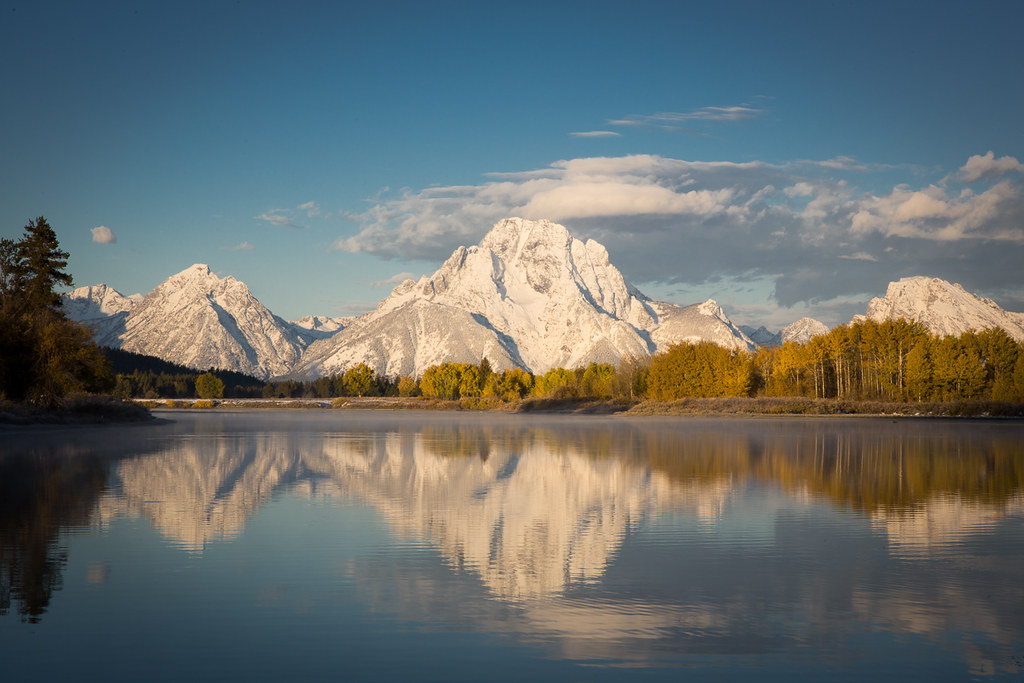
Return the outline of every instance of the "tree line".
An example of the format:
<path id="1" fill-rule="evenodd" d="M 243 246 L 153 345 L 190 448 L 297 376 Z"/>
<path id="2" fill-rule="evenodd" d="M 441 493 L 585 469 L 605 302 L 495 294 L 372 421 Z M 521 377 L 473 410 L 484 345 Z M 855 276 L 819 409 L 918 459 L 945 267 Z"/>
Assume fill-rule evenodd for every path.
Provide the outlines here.
<path id="1" fill-rule="evenodd" d="M 428 367 L 421 376 L 386 377 L 363 363 L 339 373 L 309 381 L 289 380 L 265 383 L 242 374 L 211 370 L 209 374 L 220 379 L 223 389 L 214 395 L 197 391 L 198 372 L 179 367 L 177 372 L 138 369 L 117 376 L 115 392 L 125 397 L 168 398 L 204 397 L 273 398 L 315 398 L 397 396 L 452 400 L 476 397 L 501 401 L 529 399 L 584 399 L 673 400 L 690 397 L 797 397 L 904 402 L 942 402 L 980 399 L 1024 403 L 1024 345 L 997 329 L 967 332 L 958 336 L 942 337 L 929 333 L 923 325 L 902 320 L 863 320 L 835 328 L 804 343 L 788 342 L 779 347 L 762 347 L 753 352 L 730 350 L 710 342 L 680 343 L 648 359 L 627 359 L 616 365 L 595 362 L 578 368 L 554 368 L 537 375 L 518 368 L 495 371 L 485 357 L 479 364 L 447 362 Z"/>
<path id="2" fill-rule="evenodd" d="M 957 336 L 941 336 L 930 333 L 922 324 L 899 319 L 880 322 L 865 320 L 839 326 L 802 344 L 790 342 L 773 349 L 759 349 L 752 357 L 758 392 L 771 396 L 810 396 L 818 398 L 877 399 L 892 401 L 949 401 L 981 399 L 1024 403 L 1024 344 L 1014 340 L 1002 329 L 969 331 Z"/>
<path id="3" fill-rule="evenodd" d="M 445 399 L 488 397 L 504 400 L 535 398 L 639 399 L 672 400 L 690 397 L 799 397 L 902 402 L 980 400 L 1024 403 L 1024 346 L 999 329 L 969 331 L 957 336 L 932 335 L 922 324 L 903 320 L 862 320 L 837 327 L 804 343 L 788 342 L 779 347 L 761 347 L 753 352 L 730 350 L 710 342 L 679 343 L 648 359 L 627 359 L 615 366 L 598 362 L 574 369 L 554 368 L 536 376 L 518 368 L 495 373 L 485 358 L 480 364 L 444 363 L 428 368 L 419 379 L 403 377 L 395 382 L 400 394 Z"/>

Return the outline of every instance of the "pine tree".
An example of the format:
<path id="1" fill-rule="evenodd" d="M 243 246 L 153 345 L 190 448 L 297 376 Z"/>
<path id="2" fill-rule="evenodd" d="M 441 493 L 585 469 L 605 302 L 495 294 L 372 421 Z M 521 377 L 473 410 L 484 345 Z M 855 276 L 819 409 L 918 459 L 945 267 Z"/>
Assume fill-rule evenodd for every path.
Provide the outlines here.
<path id="1" fill-rule="evenodd" d="M 23 238 L 17 241 L 0 239 L 0 396 L 15 400 L 28 399 L 39 405 L 54 406 L 62 396 L 74 391 L 96 391 L 113 387 L 108 363 L 90 339 L 91 333 L 84 327 L 67 319 L 63 312 L 58 287 L 71 285 L 72 277 L 66 271 L 68 253 L 61 250 L 55 233 L 42 216 L 25 226 Z"/>
<path id="2" fill-rule="evenodd" d="M 63 270 L 67 267 L 68 252 L 61 250 L 55 233 L 44 217 L 41 216 L 24 227 L 25 235 L 17 244 L 14 268 L 14 274 L 20 285 L 21 292 L 26 304 L 35 309 L 47 308 L 53 310 L 59 310 L 61 306 L 61 296 L 55 289 L 59 286 L 71 286 L 73 281 L 71 275 Z"/>

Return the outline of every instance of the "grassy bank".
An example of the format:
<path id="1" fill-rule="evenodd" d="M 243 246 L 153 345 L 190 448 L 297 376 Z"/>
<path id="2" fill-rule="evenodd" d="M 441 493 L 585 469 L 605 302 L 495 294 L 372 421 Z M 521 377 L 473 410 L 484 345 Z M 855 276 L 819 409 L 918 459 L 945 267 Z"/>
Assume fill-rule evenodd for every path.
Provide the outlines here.
<path id="1" fill-rule="evenodd" d="M 707 415 L 722 414 L 745 415 L 888 415 L 948 417 L 1024 417 L 1024 404 L 992 401 L 915 402 L 910 403 L 781 397 L 733 398 L 689 398 L 672 401 L 644 401 L 630 408 L 628 413 L 632 415 Z"/>
<path id="2" fill-rule="evenodd" d="M 77 425 L 123 423 L 139 423 L 154 420 L 147 408 L 136 403 L 123 401 L 107 396 L 86 395 L 64 399 L 57 407 L 43 409 L 29 404 L 4 401 L 0 401 L 0 426 L 39 425 Z"/>
<path id="3" fill-rule="evenodd" d="M 179 399 L 140 402 L 152 409 L 231 409 L 240 410 L 263 409 L 289 409 L 482 411 L 508 413 L 619 414 L 639 416 L 714 415 L 885 415 L 948 417 L 1024 417 L 1024 404 L 992 401 L 971 401 L 906 403 L 779 397 L 735 398 L 690 398 L 668 401 L 613 399 L 606 400 L 569 398 L 553 399 L 527 399 L 509 402 L 491 398 L 466 398 L 455 400 L 395 397 L 362 397 L 327 399 L 232 399 L 202 400 Z"/>

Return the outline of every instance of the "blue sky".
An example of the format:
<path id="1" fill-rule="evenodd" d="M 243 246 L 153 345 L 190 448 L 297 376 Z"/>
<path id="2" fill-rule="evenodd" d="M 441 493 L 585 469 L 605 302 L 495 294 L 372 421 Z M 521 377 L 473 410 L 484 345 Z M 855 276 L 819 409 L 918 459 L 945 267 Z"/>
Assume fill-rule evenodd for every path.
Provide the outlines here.
<path id="1" fill-rule="evenodd" d="M 598 239 L 628 280 L 653 297 L 687 305 L 714 296 L 736 322 L 778 327 L 807 314 L 831 324 L 847 321 L 899 276 L 928 275 L 956 281 L 1012 310 L 1024 311 L 1024 51 L 1022 2 L 642 2 L 390 3 L 298 2 L 110 3 L 9 1 L 0 19 L 0 234 L 16 237 L 28 220 L 44 214 L 59 235 L 77 285 L 106 283 L 127 294 L 147 291 L 197 261 L 246 282 L 262 302 L 283 318 L 369 311 L 402 277 L 433 272 L 456 246 L 475 244 L 498 219 L 512 215 L 557 220 L 581 238 Z"/>

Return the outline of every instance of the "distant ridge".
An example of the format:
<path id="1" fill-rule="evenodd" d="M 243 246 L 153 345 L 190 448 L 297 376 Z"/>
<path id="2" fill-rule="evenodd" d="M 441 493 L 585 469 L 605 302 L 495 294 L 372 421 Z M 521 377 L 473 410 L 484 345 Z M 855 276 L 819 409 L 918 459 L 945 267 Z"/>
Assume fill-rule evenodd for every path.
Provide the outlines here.
<path id="1" fill-rule="evenodd" d="M 940 336 L 956 336 L 971 330 L 979 331 L 994 328 L 1002 329 L 1014 340 L 1024 342 L 1024 316 L 1018 313 L 1007 312 L 992 301 L 967 292 L 961 285 L 934 278 L 917 276 L 904 278 L 889 284 L 885 297 L 871 299 L 867 307 L 866 318 L 878 321 L 901 318 L 921 323 L 931 332 Z"/>
<path id="2" fill-rule="evenodd" d="M 104 346 L 102 351 L 110 363 L 112 371 L 116 374 L 124 374 L 129 375 L 135 372 L 150 372 L 158 374 L 179 375 L 192 375 L 211 370 L 210 368 L 203 370 L 191 368 L 156 357 Z M 262 380 L 247 374 L 216 368 L 212 368 L 213 373 L 225 382 L 226 386 L 262 387 L 266 383 Z"/>
<path id="3" fill-rule="evenodd" d="M 786 342 L 804 343 L 814 336 L 828 333 L 829 327 L 814 318 L 805 317 L 788 325 L 778 332 L 773 333 L 763 326 L 755 330 L 748 326 L 741 326 L 741 330 L 758 346 L 779 346 Z"/>

